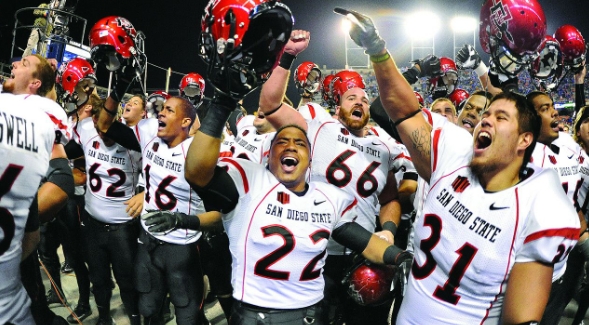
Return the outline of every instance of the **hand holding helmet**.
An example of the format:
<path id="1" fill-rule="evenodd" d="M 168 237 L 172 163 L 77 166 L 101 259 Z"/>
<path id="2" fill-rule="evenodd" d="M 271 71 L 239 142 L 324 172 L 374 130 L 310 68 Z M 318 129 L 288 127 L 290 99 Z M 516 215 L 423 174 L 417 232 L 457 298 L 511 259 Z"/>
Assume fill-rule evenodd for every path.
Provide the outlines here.
<path id="1" fill-rule="evenodd" d="M 436 77 L 442 75 L 440 63 L 440 59 L 434 55 L 430 54 L 423 58 L 412 61 L 415 64 L 419 66 L 420 72 L 419 77 Z"/>
<path id="2" fill-rule="evenodd" d="M 481 58 L 473 45 L 468 44 L 464 44 L 462 48 L 458 51 L 455 57 L 455 61 L 457 66 L 461 69 L 474 69 L 478 67 L 481 62 Z"/>
<path id="3" fill-rule="evenodd" d="M 379 54 L 385 49 L 385 41 L 380 36 L 371 18 L 352 10 L 336 7 L 333 11 L 344 16 L 352 23 L 349 34 L 353 41 L 359 46 L 365 49 L 365 53 L 372 56 Z"/>

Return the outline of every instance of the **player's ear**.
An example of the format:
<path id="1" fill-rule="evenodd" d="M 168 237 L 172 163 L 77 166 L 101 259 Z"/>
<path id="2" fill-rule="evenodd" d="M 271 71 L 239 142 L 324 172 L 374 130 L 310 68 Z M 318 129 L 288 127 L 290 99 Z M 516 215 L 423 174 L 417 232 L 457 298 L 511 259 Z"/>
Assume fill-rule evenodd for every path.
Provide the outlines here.
<path id="1" fill-rule="evenodd" d="M 532 144 L 534 139 L 533 136 L 532 132 L 525 132 L 519 135 L 518 150 L 524 151 Z"/>

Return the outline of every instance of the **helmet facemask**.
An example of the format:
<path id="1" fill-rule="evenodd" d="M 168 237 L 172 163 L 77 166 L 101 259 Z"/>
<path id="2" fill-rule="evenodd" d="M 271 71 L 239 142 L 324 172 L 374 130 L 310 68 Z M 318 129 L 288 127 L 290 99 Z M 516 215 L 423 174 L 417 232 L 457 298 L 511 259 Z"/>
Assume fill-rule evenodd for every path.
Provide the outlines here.
<path id="1" fill-rule="evenodd" d="M 265 82 L 269 76 L 269 72 L 277 65 L 284 48 L 290 37 L 293 21 L 290 10 L 284 4 L 272 1 L 258 5 L 249 12 L 249 25 L 240 43 L 236 31 L 238 26 L 245 23 L 237 21 L 238 17 L 231 7 L 222 18 L 213 16 L 213 5 L 209 6 L 208 16 L 203 22 L 203 31 L 201 35 L 200 56 L 209 66 L 208 73 L 208 79 L 217 90 L 235 98 L 241 98 Z M 220 37 L 215 41 L 212 31 L 213 24 L 219 19 L 223 19 L 224 23 L 230 27 L 229 35 L 235 35 L 228 39 Z"/>

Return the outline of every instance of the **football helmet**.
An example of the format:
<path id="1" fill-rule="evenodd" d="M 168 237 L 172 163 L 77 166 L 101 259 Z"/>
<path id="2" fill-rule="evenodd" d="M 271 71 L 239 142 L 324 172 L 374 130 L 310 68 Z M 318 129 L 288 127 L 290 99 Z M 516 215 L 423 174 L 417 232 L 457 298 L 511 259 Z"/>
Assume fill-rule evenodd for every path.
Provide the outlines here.
<path id="1" fill-rule="evenodd" d="M 62 64 L 61 65 L 57 72 L 56 79 L 56 90 L 58 93 L 58 97 L 67 113 L 70 113 L 87 102 L 91 93 L 93 92 L 97 81 L 93 67 L 86 59 L 78 57 Z"/>
<path id="2" fill-rule="evenodd" d="M 330 74 L 330 75 L 325 76 L 322 81 L 321 91 L 323 100 L 330 106 L 334 106 L 331 89 L 330 91 L 331 82 L 335 76 L 334 74 Z"/>
<path id="3" fill-rule="evenodd" d="M 199 73 L 192 72 L 185 75 L 181 80 L 179 86 L 179 90 L 180 96 L 191 99 L 194 99 L 196 103 L 200 103 L 204 97 L 205 87 L 205 80 Z"/>
<path id="4" fill-rule="evenodd" d="M 434 100 L 441 97 L 445 97 L 449 94 L 453 92 L 455 88 L 458 81 L 458 70 L 456 65 L 454 61 L 447 57 L 440 57 L 440 70 L 442 75 L 428 79 L 428 91 L 432 96 Z"/>
<path id="5" fill-rule="evenodd" d="M 425 104 L 423 96 L 418 92 L 416 91 L 414 91 L 414 93 L 420 105 L 420 107 L 425 107 Z"/>
<path id="6" fill-rule="evenodd" d="M 555 38 L 547 34 L 543 39 L 539 49 L 539 55 L 532 64 L 530 70 L 530 75 L 536 88 L 545 91 L 549 91 L 554 90 L 559 83 L 564 69 L 563 57 L 560 44 Z"/>
<path id="7" fill-rule="evenodd" d="M 92 59 L 98 63 L 104 63 L 106 67 L 109 71 L 116 71 L 121 65 L 121 60 L 136 59 L 142 66 L 145 61 L 144 54 L 140 51 L 138 44 L 143 42 L 143 34 L 137 32 L 133 25 L 125 18 L 118 16 L 109 16 L 99 20 L 91 29 L 89 33 L 89 41 Z"/>
<path id="8" fill-rule="evenodd" d="M 515 76 L 538 56 L 537 50 L 546 32 L 546 20 L 543 9 L 537 0 L 485 0 L 480 12 L 480 24 L 479 39 L 484 52 L 491 54 L 492 61 L 500 73 L 510 76 Z"/>
<path id="9" fill-rule="evenodd" d="M 148 118 L 156 117 L 163 107 L 164 102 L 172 96 L 163 90 L 159 90 L 152 93 L 147 97 L 146 102 L 146 110 Z"/>
<path id="10" fill-rule="evenodd" d="M 299 65 L 295 71 L 294 78 L 295 83 L 296 87 L 301 95 L 305 93 L 312 95 L 318 91 L 321 79 L 321 71 L 318 66 L 314 63 L 310 61 L 305 61 Z"/>
<path id="11" fill-rule="evenodd" d="M 330 88 L 331 96 L 336 105 L 339 105 L 341 96 L 349 89 L 354 88 L 360 88 L 365 89 L 364 81 L 362 77 L 358 72 L 350 70 L 342 70 L 334 75 L 334 76 L 330 83 Z"/>
<path id="12" fill-rule="evenodd" d="M 460 88 L 456 88 L 448 97 L 449 100 L 453 103 L 456 108 L 457 111 L 461 110 L 463 106 L 466 101 L 470 96 L 470 94 L 466 91 L 465 90 Z"/>
<path id="13" fill-rule="evenodd" d="M 556 30 L 553 37 L 559 42 L 563 57 L 565 66 L 569 67 L 577 72 L 582 68 L 584 58 L 585 60 L 586 50 L 586 42 L 578 29 L 571 25 L 563 25 Z"/>
<path id="14" fill-rule="evenodd" d="M 211 0 L 205 8 L 201 23 L 200 56 L 209 67 L 207 75 L 210 83 L 219 91 L 236 99 L 240 99 L 267 80 L 270 71 L 277 65 L 290 36 L 294 22 L 290 9 L 282 3 L 276 1 L 260 0 Z"/>
<path id="15" fill-rule="evenodd" d="M 354 302 L 360 305 L 378 305 L 387 301 L 388 299 L 393 297 L 393 285 L 396 269 L 394 266 L 371 264 L 365 260 L 354 266 L 344 279 L 344 284 L 347 288 L 347 292 Z"/>

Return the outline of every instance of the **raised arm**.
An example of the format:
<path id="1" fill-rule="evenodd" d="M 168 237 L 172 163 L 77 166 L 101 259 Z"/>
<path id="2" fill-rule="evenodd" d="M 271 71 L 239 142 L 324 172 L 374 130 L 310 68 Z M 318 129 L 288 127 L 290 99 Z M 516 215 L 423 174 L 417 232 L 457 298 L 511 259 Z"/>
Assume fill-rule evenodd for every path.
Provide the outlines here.
<path id="1" fill-rule="evenodd" d="M 385 43 L 379 35 L 371 19 L 357 12 L 340 8 L 336 8 L 335 12 L 346 16 L 352 23 L 350 35 L 354 42 L 365 49 L 365 53 L 369 55 L 372 62 L 375 75 L 379 88 L 379 92 L 384 109 L 394 123 L 401 138 L 409 151 L 415 166 L 420 176 L 429 181 L 431 174 L 430 158 L 431 154 L 431 135 L 432 127 L 420 112 L 419 103 L 415 100 L 415 96 L 411 87 L 399 70 L 392 57 L 385 47 Z"/>
<path id="2" fill-rule="evenodd" d="M 260 109 L 265 115 L 266 119 L 277 129 L 284 125 L 291 124 L 296 124 L 302 127 L 306 130 L 307 126 L 306 122 L 300 113 L 291 106 L 282 102 L 287 88 L 291 65 L 297 55 L 307 48 L 310 38 L 310 32 L 302 30 L 293 30 L 290 38 L 285 47 L 285 51 L 282 56 L 279 64 L 272 72 L 269 78 L 262 87 L 260 95 L 259 105 Z"/>

